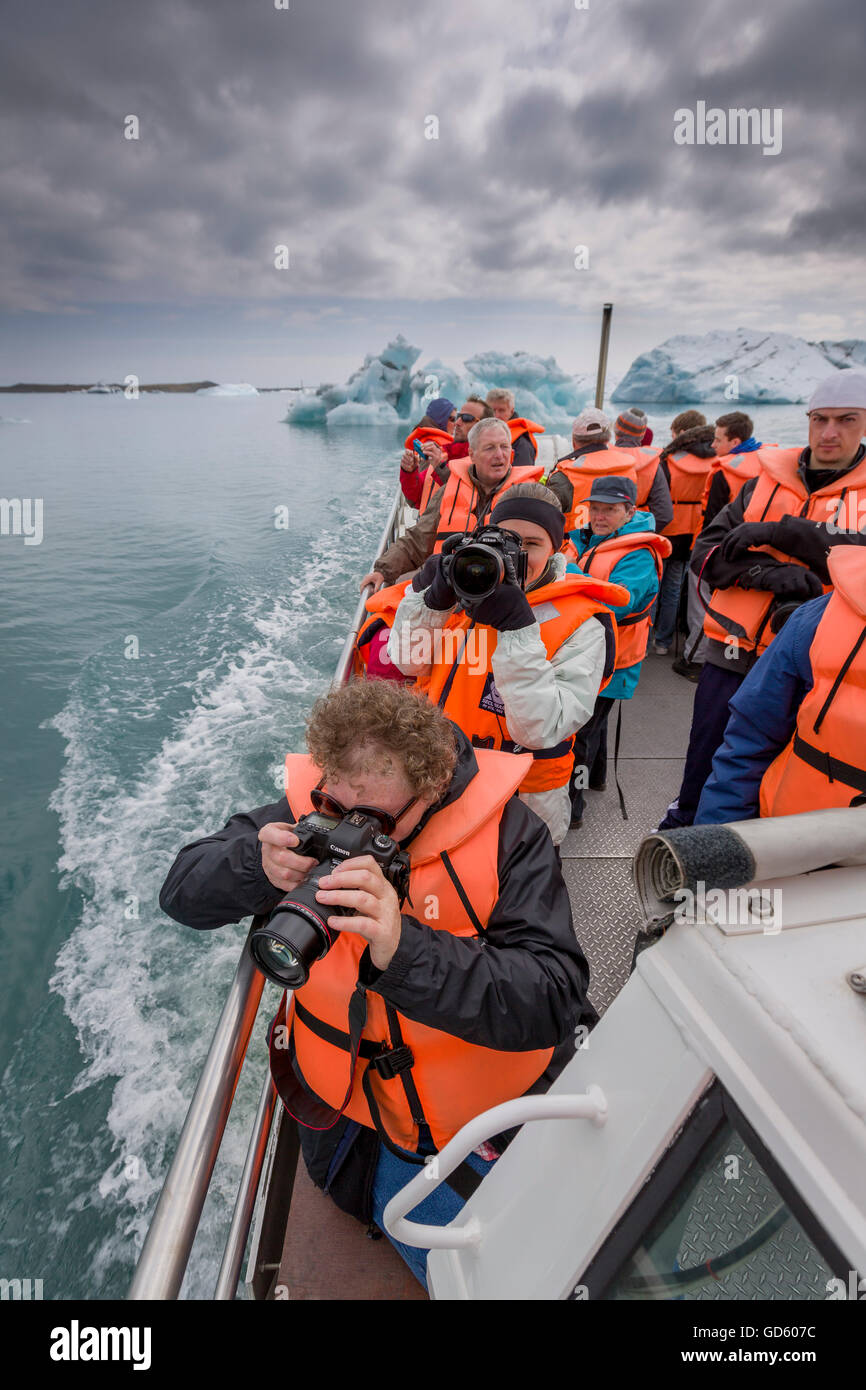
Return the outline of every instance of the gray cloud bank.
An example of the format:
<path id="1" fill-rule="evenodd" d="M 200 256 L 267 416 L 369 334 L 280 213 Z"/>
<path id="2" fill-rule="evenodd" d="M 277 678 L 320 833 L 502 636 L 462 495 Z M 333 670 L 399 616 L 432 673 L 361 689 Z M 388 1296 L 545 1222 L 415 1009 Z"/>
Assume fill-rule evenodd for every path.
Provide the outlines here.
<path id="1" fill-rule="evenodd" d="M 862 308 L 861 259 L 866 235 L 862 0 L 743 0 L 621 0 L 577 12 L 569 0 L 408 6 L 393 0 L 293 0 L 286 12 L 263 0 L 154 0 L 137 6 L 110 0 L 68 0 L 47 5 L 6 0 L 0 82 L 3 135 L 0 168 L 0 306 L 7 311 L 67 311 L 120 302 L 199 305 L 230 301 L 279 310 L 289 301 L 317 296 L 428 299 L 456 296 L 525 298 L 585 306 L 612 295 L 651 315 L 676 302 L 705 314 L 787 314 L 793 331 L 814 330 L 812 317 Z M 673 112 L 702 100 L 721 107 L 782 107 L 785 147 L 775 160 L 747 147 L 681 148 L 673 143 Z M 590 247 L 591 272 L 574 270 L 574 246 Z M 289 245 L 290 269 L 274 269 L 274 246 Z M 123 139 L 124 117 L 140 120 L 140 140 Z M 425 140 L 425 117 L 438 117 L 439 139 Z"/>

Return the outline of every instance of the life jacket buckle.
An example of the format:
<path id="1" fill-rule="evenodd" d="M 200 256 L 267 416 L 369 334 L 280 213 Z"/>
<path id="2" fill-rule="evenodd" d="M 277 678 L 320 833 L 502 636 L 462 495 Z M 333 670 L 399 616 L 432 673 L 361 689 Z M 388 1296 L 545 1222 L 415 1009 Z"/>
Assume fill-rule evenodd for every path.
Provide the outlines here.
<path id="1" fill-rule="evenodd" d="M 371 1063 L 382 1078 L 388 1080 L 393 1078 L 414 1065 L 414 1056 L 409 1045 L 403 1045 L 380 1053 L 371 1058 Z"/>

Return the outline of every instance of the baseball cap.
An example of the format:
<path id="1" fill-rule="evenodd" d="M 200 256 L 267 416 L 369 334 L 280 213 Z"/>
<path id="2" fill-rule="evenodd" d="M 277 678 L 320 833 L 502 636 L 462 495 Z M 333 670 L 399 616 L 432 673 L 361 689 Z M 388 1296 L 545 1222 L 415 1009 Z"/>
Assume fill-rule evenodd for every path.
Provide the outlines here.
<path id="1" fill-rule="evenodd" d="M 591 486 L 589 501 L 594 501 L 602 503 L 620 503 L 636 505 L 637 501 L 637 487 L 633 479 L 623 475 L 610 475 L 594 479 Z"/>
<path id="2" fill-rule="evenodd" d="M 597 438 L 606 431 L 610 431 L 611 421 L 602 410 L 595 407 L 588 407 L 581 412 L 573 422 L 572 431 L 572 436 L 586 440 L 592 440 Z"/>

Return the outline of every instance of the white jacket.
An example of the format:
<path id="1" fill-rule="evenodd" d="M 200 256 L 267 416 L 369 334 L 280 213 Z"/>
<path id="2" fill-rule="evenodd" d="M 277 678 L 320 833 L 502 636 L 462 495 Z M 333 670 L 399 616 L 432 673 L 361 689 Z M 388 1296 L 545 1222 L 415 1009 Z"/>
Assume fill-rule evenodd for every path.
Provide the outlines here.
<path id="1" fill-rule="evenodd" d="M 603 676 L 606 648 L 605 630 L 597 618 L 588 618 L 548 660 L 537 623 L 517 630 L 495 633 L 495 647 L 488 659 L 494 680 L 505 709 L 505 718 L 511 739 L 529 749 L 551 748 L 575 733 L 591 718 Z M 431 633 L 443 628 L 454 609 L 435 611 L 425 605 L 422 594 L 409 589 L 398 607 L 387 648 L 388 657 L 404 674 L 419 677 L 429 674 L 436 645 L 423 639 L 422 628 Z M 547 823 L 555 844 L 560 844 L 570 825 L 571 810 L 568 786 L 543 792 L 521 793 L 521 799 Z M 560 552 L 553 556 L 556 580 L 564 577 L 567 561 Z"/>

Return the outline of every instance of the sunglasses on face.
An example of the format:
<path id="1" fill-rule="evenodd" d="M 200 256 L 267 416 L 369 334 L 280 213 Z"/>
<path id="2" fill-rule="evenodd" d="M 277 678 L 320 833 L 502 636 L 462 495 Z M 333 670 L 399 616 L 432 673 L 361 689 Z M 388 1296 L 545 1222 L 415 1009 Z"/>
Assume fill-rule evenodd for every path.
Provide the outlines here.
<path id="1" fill-rule="evenodd" d="M 458 417 L 457 418 L 456 412 L 452 412 L 448 419 L 448 423 L 454 423 Z"/>
<path id="2" fill-rule="evenodd" d="M 324 791 L 321 783 L 309 793 L 314 809 L 321 814 L 339 819 L 343 818 L 352 812 L 375 817 L 381 821 L 385 835 L 392 835 L 396 826 L 409 809 L 413 806 L 418 798 L 414 796 L 394 814 L 375 807 L 360 804 L 346 809 L 334 796 Z"/>
<path id="3" fill-rule="evenodd" d="M 465 412 L 461 412 L 456 415 L 456 419 L 467 423 L 471 422 L 473 423 L 477 422 L 475 415 Z"/>

